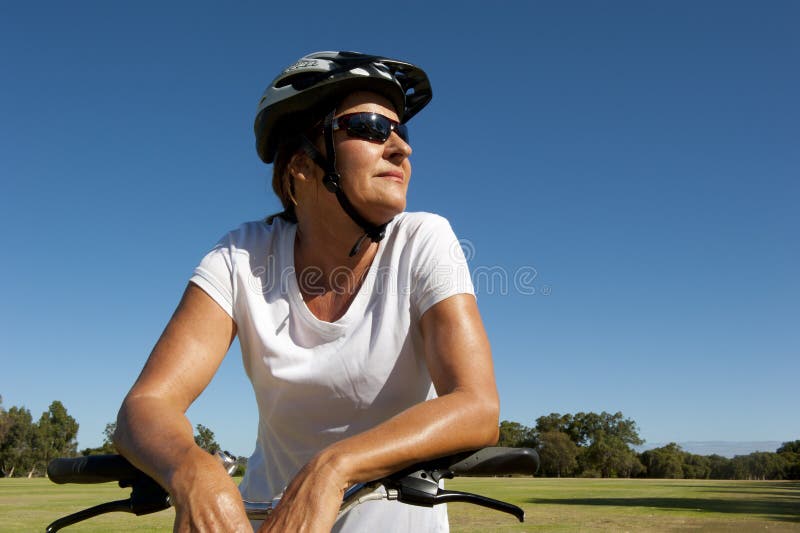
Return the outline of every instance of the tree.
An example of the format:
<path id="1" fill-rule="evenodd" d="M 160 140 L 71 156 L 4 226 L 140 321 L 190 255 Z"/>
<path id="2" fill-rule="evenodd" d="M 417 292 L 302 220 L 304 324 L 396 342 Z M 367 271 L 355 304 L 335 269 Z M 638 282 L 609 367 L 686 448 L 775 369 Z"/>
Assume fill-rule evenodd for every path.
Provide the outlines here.
<path id="1" fill-rule="evenodd" d="M 785 460 L 781 454 L 766 452 L 755 452 L 745 456 L 735 456 L 732 461 L 734 475 L 734 479 L 760 480 L 768 480 L 783 479 L 785 470 L 787 466 Z"/>
<path id="2" fill-rule="evenodd" d="M 683 452 L 683 477 L 687 479 L 709 479 L 711 472 L 711 462 L 710 457 Z"/>
<path id="3" fill-rule="evenodd" d="M 103 432 L 104 440 L 100 447 L 82 449 L 80 454 L 84 456 L 94 455 L 113 454 L 118 453 L 113 441 L 113 437 L 116 427 L 115 421 L 110 423 L 107 423 Z"/>
<path id="4" fill-rule="evenodd" d="M 42 414 L 38 422 L 34 423 L 30 411 L 23 407 L 13 407 L 2 413 L 3 434 L 0 440 L 0 470 L 3 476 L 11 477 L 16 473 L 25 473 L 28 477 L 45 474 L 48 462 L 57 457 L 70 457 L 76 455 L 78 424 L 60 401 L 53 401 L 46 412 Z"/>
<path id="5" fill-rule="evenodd" d="M 591 412 L 588 413 L 580 412 L 575 414 L 568 428 L 568 432 L 579 446 L 589 446 L 593 444 L 602 428 L 602 422 L 601 415 Z"/>
<path id="6" fill-rule="evenodd" d="M 243 476 L 245 474 L 247 466 L 248 458 L 243 456 L 237 456 L 236 460 L 237 466 L 232 475 L 232 476 L 237 477 Z"/>
<path id="7" fill-rule="evenodd" d="M 775 452 L 781 454 L 784 453 L 791 453 L 800 454 L 800 440 L 796 440 L 789 442 L 784 442 Z"/>
<path id="8" fill-rule="evenodd" d="M 587 413 L 581 412 L 574 415 L 567 429 L 567 433 L 571 435 L 576 444 L 583 446 L 590 446 L 601 434 L 605 437 L 615 437 L 627 445 L 641 445 L 644 441 L 639 437 L 636 423 L 631 419 L 625 418 L 621 412 L 610 414 L 604 411 L 599 414 L 591 412 Z"/>
<path id="9" fill-rule="evenodd" d="M 631 419 L 625 418 L 621 412 L 611 414 L 604 411 L 599 414 L 592 412 L 579 412 L 573 415 L 554 413 L 537 418 L 536 435 L 541 439 L 542 435 L 555 431 L 568 435 L 572 442 L 579 447 L 578 462 L 580 472 L 584 474 L 601 475 L 607 477 L 612 475 L 629 477 L 643 471 L 644 468 L 630 445 L 642 444 L 643 440 L 639 437 L 636 423 Z"/>
<path id="10" fill-rule="evenodd" d="M 683 450 L 675 443 L 671 443 L 665 446 L 645 451 L 641 455 L 641 461 L 644 465 L 646 469 L 646 476 L 652 478 L 675 479 L 684 478 Z"/>
<path id="11" fill-rule="evenodd" d="M 573 441 L 577 444 L 577 439 L 569 433 L 573 423 L 573 418 L 571 414 L 562 415 L 558 413 L 551 413 L 551 414 L 537 418 L 535 430 L 540 434 L 553 431 L 558 431 L 569 435 Z"/>
<path id="12" fill-rule="evenodd" d="M 582 455 L 586 468 L 599 471 L 602 477 L 632 477 L 640 474 L 644 469 L 635 452 L 619 437 L 615 435 L 608 435 L 600 429 L 596 434 L 593 442 Z"/>
<path id="13" fill-rule="evenodd" d="M 103 433 L 104 437 L 103 446 L 108 452 L 106 453 L 116 453 L 116 448 L 113 442 L 116 429 L 116 422 L 111 422 L 106 424 Z"/>
<path id="14" fill-rule="evenodd" d="M 4 441 L 5 436 L 10 426 L 10 421 L 4 408 L 2 404 L 2 397 L 0 394 L 0 444 Z"/>
<path id="15" fill-rule="evenodd" d="M 713 454 L 707 457 L 710 464 L 710 470 L 709 479 L 734 479 L 732 460 L 717 454 Z"/>
<path id="16" fill-rule="evenodd" d="M 531 447 L 535 446 L 535 442 L 534 431 L 530 428 L 519 423 L 503 420 L 499 426 L 499 435 L 498 446 L 517 447 Z"/>
<path id="17" fill-rule="evenodd" d="M 221 448 L 215 440 L 213 431 L 201 424 L 197 424 L 196 429 L 197 432 L 193 438 L 198 446 L 212 454 L 216 454 Z"/>
<path id="18" fill-rule="evenodd" d="M 558 477 L 571 474 L 578 467 L 577 457 L 580 451 L 578 447 L 570 438 L 566 433 L 557 430 L 544 432 L 539 435 L 539 447 L 538 451 L 541 463 L 541 470 L 546 475 L 554 475 Z"/>
<path id="19" fill-rule="evenodd" d="M 800 440 L 796 440 L 791 442 L 785 442 L 777 449 L 777 453 L 782 457 L 785 465 L 784 472 L 784 479 L 796 480 L 800 479 Z"/>
<path id="20" fill-rule="evenodd" d="M 38 467 L 44 472 L 50 460 L 59 457 L 71 457 L 77 455 L 77 436 L 79 425 L 75 419 L 67 413 L 67 409 L 61 402 L 56 400 L 51 403 L 47 411 L 42 414 L 38 423 L 37 433 L 39 448 L 38 453 Z"/>
<path id="21" fill-rule="evenodd" d="M 34 464 L 34 426 L 30 411 L 22 407 L 12 406 L 4 415 L 6 427 L 4 437 L 0 443 L 0 469 L 3 477 L 12 477 L 16 471 L 23 472 L 29 472 Z"/>

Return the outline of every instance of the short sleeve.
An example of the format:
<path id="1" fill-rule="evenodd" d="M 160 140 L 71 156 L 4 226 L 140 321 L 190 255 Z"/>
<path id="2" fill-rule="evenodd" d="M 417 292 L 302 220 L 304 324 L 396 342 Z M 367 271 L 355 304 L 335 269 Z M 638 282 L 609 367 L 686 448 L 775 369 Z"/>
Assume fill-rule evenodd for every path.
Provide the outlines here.
<path id="1" fill-rule="evenodd" d="M 412 309 L 420 316 L 437 303 L 453 295 L 462 293 L 475 294 L 467 262 L 460 243 L 447 220 L 440 216 L 430 215 L 420 226 L 413 238 L 418 241 L 415 247 L 417 252 L 414 259 L 413 278 L 411 297 Z"/>
<path id="2" fill-rule="evenodd" d="M 233 317 L 233 269 L 231 257 L 231 251 L 230 234 L 219 241 L 216 245 L 201 261 L 195 269 L 190 281 L 199 287 L 211 297 L 227 314 Z"/>

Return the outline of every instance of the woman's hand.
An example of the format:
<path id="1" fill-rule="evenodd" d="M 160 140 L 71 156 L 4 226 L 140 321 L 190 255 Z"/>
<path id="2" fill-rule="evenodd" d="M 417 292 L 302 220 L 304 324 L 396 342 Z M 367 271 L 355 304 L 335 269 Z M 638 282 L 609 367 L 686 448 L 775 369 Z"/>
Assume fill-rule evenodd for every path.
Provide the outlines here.
<path id="1" fill-rule="evenodd" d="M 186 458 L 171 477 L 169 491 L 176 513 L 174 532 L 253 532 L 252 528 L 246 515 L 240 494 L 233 481 L 216 458 L 196 446 L 188 453 Z"/>
<path id="2" fill-rule="evenodd" d="M 342 475 L 341 468 L 337 466 L 335 461 L 325 458 L 323 452 L 303 467 L 288 486 L 277 507 L 259 529 L 259 533 L 278 532 L 329 533 L 335 523 L 347 483 L 347 477 Z"/>

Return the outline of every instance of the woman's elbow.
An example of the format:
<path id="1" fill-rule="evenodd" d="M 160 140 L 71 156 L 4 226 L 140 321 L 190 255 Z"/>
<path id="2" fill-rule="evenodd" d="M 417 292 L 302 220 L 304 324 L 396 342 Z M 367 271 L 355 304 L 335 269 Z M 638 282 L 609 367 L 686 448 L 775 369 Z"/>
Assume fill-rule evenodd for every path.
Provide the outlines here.
<path id="1" fill-rule="evenodd" d="M 118 412 L 114 430 L 111 440 L 116 449 L 122 452 L 123 450 L 127 449 L 127 445 L 129 440 L 128 427 L 127 399 L 126 397 Z"/>
<path id="2" fill-rule="evenodd" d="M 488 412 L 486 416 L 486 422 L 483 424 L 486 432 L 486 441 L 485 446 L 492 446 L 496 445 L 499 439 L 499 402 L 494 402 L 492 405 L 487 407 Z"/>
<path id="3" fill-rule="evenodd" d="M 138 437 L 151 431 L 150 427 L 153 423 L 151 413 L 159 413 L 159 418 L 164 418 L 169 411 L 161 402 L 154 404 L 149 397 L 135 394 L 132 390 L 124 399 L 118 412 L 114 432 L 112 436 L 112 442 L 120 453 L 125 454 L 134 444 Z"/>
<path id="4" fill-rule="evenodd" d="M 474 429 L 477 447 L 493 446 L 498 442 L 499 436 L 499 400 L 495 396 L 488 398 L 480 398 L 475 401 L 472 409 L 471 424 Z"/>

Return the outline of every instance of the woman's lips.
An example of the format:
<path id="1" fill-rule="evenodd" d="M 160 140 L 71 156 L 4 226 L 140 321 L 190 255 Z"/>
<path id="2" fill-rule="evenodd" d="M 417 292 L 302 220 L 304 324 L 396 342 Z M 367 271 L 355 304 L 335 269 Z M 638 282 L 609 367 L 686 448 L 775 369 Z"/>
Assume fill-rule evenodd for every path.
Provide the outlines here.
<path id="1" fill-rule="evenodd" d="M 404 181 L 404 176 L 402 172 L 398 171 L 390 171 L 379 174 L 377 177 L 387 179 L 401 183 L 405 182 Z"/>

